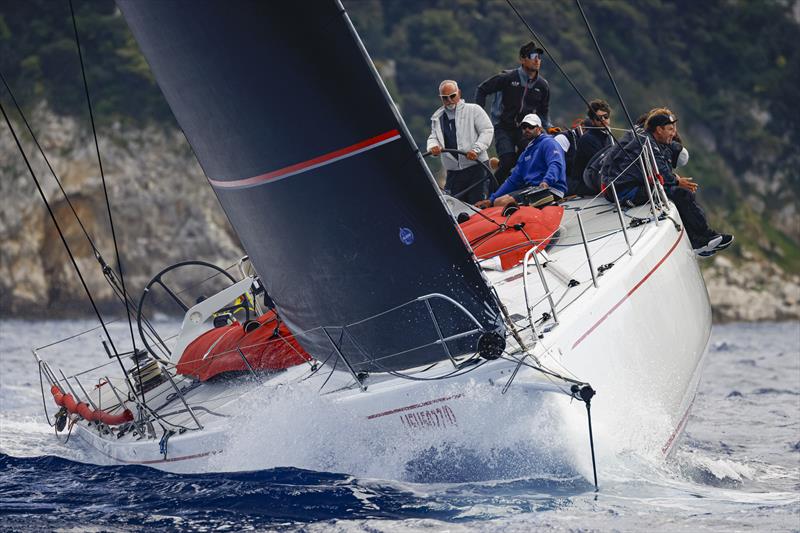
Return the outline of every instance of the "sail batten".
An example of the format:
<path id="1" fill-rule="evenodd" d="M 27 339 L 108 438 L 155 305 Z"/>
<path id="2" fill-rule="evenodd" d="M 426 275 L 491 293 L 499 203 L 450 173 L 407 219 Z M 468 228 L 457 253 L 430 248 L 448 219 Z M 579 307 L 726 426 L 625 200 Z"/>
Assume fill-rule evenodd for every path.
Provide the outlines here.
<path id="1" fill-rule="evenodd" d="M 341 351 L 355 371 L 382 371 L 409 368 L 474 350 L 481 331 L 503 332 L 502 320 L 490 289 L 442 203 L 420 154 L 337 1 L 315 2 L 312 10 L 300 3 L 117 0 L 120 7 L 221 204 L 289 329 L 296 334 L 303 348 L 315 357 L 325 358 L 332 348 L 322 328 L 343 328 Z M 478 332 L 461 337 L 459 333 L 477 329 L 471 319 L 445 300 L 431 302 L 432 310 L 414 301 L 434 293 L 451 298 L 481 325 Z M 452 338 L 443 350 L 441 337 Z"/>

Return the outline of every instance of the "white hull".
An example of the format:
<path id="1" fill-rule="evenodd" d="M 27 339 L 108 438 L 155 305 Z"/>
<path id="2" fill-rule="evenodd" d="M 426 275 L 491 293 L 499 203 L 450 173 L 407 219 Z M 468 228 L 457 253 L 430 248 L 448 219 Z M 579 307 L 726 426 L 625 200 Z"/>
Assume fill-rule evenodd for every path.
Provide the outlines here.
<path id="1" fill-rule="evenodd" d="M 684 231 L 667 220 L 627 230 L 634 249 L 630 257 L 615 213 L 606 205 L 587 224 L 594 267 L 614 262 L 598 280 L 598 288 L 593 287 L 582 242 L 550 250 L 551 263 L 544 271 L 558 310 L 558 326 L 550 320 L 536 326 L 543 335 L 531 351 L 545 367 L 590 383 L 598 393 L 592 403 L 595 436 L 600 447 L 611 446 L 611 452 L 626 447 L 668 455 L 687 420 L 711 329 L 711 313 L 704 282 Z M 72 432 L 98 454 L 98 460 L 127 464 L 142 464 L 173 472 L 199 472 L 222 469 L 243 469 L 260 467 L 223 459 L 226 455 L 239 453 L 242 443 L 259 431 L 247 425 L 248 415 L 243 406 L 252 405 L 251 397 L 276 397 L 300 387 L 319 389 L 330 376 L 319 399 L 331 413 L 339 413 L 354 429 L 399 440 L 445 441 L 479 423 L 480 401 L 500 404 L 513 395 L 507 424 L 523 423 L 519 415 L 543 409 L 552 411 L 562 418 L 566 408 L 585 431 L 585 408 L 565 395 L 566 385 L 523 365 L 504 396 L 502 392 L 517 365 L 514 360 L 501 359 L 487 362 L 461 376 L 438 381 L 414 381 L 386 375 L 370 375 L 362 392 L 348 373 L 312 372 L 304 365 L 273 376 L 262 385 L 244 381 L 239 385 L 204 384 L 184 393 L 203 428 L 170 436 L 165 451 L 158 438 L 104 435 L 80 421 Z M 522 327 L 528 324 L 521 265 L 505 272 L 485 271 L 517 325 Z M 534 317 L 550 310 L 535 268 L 528 275 L 530 299 L 539 302 L 532 313 Z M 413 374 L 418 378 L 434 378 L 454 371 L 449 361 Z M 569 244 L 576 229 L 568 211 L 560 242 Z M 170 421 L 191 428 L 196 427 L 188 412 L 171 416 Z M 535 343 L 529 327 L 521 333 L 528 348 Z M 180 403 L 175 397 L 165 411 L 180 411 Z M 646 206 L 627 213 L 646 218 Z M 588 457 L 588 435 L 578 444 Z M 509 338 L 508 352 L 515 352 L 516 343 Z M 577 287 L 568 287 L 569 278 L 581 282 Z M 280 431 L 293 432 L 291 424 Z M 470 392 L 480 389 L 480 398 Z"/>

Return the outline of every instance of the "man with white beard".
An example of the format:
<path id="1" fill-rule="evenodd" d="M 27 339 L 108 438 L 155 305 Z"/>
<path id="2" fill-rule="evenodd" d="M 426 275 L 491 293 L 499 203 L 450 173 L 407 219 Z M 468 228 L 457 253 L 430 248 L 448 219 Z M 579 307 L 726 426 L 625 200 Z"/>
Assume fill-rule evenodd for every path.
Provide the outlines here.
<path id="1" fill-rule="evenodd" d="M 493 139 L 493 126 L 486 112 L 478 105 L 464 102 L 461 98 L 461 92 L 455 80 L 444 80 L 439 87 L 439 94 L 442 104 L 431 116 L 431 133 L 427 141 L 427 149 L 433 156 L 439 156 L 443 149 L 456 149 L 466 152 L 466 156 L 447 153 L 442 154 L 442 162 L 447 172 L 444 190 L 449 195 L 456 196 L 465 191 L 464 195 L 459 197 L 462 201 L 473 204 L 487 197 L 489 172 L 481 161 L 488 161 L 487 150 Z"/>

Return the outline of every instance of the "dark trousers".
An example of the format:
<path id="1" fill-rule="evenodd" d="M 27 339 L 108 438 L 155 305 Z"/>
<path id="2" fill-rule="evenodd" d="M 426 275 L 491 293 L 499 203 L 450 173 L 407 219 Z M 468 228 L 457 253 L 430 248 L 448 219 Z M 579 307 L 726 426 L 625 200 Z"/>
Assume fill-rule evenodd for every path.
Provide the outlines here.
<path id="1" fill-rule="evenodd" d="M 517 147 L 521 137 L 521 132 L 518 128 L 508 129 L 497 125 L 494 130 L 495 134 L 494 142 L 499 161 L 499 166 L 495 173 L 495 177 L 499 187 L 507 178 L 516 164 L 518 156 Z"/>
<path id="2" fill-rule="evenodd" d="M 699 248 L 706 245 L 711 238 L 717 234 L 708 225 L 705 213 L 697 202 L 695 193 L 679 187 L 666 187 L 667 196 L 675 205 L 679 213 L 693 248 Z M 645 186 L 637 186 L 618 190 L 618 196 L 623 206 L 643 205 L 648 201 L 647 190 Z M 610 200 L 611 191 L 610 187 L 606 193 Z"/>
<path id="3" fill-rule="evenodd" d="M 459 170 L 448 170 L 447 173 L 445 187 L 445 192 L 467 203 L 473 204 L 488 197 L 488 191 L 489 181 L 485 179 L 489 177 L 489 173 L 482 163 L 478 163 L 465 169 Z M 471 185 L 483 181 L 478 185 L 476 185 L 470 189 Z M 468 189 L 470 190 L 462 195 L 462 193 Z"/>
<path id="4" fill-rule="evenodd" d="M 708 225 L 706 216 L 704 211 L 697 202 L 694 192 L 675 186 L 666 190 L 668 198 L 671 199 L 676 206 L 683 222 L 693 247 L 698 248 L 706 245 L 710 239 L 717 234 Z"/>

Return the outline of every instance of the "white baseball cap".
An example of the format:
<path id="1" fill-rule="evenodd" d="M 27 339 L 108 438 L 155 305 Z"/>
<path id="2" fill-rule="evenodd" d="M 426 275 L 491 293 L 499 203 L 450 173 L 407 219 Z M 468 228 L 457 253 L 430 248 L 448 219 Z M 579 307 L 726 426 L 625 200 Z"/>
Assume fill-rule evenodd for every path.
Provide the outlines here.
<path id="1" fill-rule="evenodd" d="M 536 114 L 532 113 L 525 116 L 520 124 L 525 123 L 534 126 L 543 126 L 540 117 Z"/>

